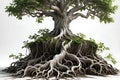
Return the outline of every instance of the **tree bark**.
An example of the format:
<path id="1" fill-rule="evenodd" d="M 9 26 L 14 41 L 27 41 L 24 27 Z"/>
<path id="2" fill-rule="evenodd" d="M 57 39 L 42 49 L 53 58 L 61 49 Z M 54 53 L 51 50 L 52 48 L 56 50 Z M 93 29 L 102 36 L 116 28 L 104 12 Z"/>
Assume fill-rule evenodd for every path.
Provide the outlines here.
<path id="1" fill-rule="evenodd" d="M 70 20 L 68 16 L 63 16 L 55 14 L 57 15 L 53 18 L 54 22 L 54 28 L 50 33 L 50 35 L 56 37 L 60 37 L 58 38 L 64 37 L 68 38 L 69 37 L 74 36 L 74 35 L 69 28 L 69 25 L 71 21 Z"/>

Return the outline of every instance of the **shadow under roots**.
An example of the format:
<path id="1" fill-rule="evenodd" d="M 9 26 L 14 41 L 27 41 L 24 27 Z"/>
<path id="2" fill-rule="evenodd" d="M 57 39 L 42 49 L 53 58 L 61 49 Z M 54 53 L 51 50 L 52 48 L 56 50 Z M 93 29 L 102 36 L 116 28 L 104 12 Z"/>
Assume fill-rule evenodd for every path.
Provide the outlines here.
<path id="1" fill-rule="evenodd" d="M 11 73 L 15 73 L 16 76 L 22 77 L 29 76 L 35 78 L 45 78 L 47 79 L 54 76 L 55 77 L 58 79 L 61 78 L 72 77 L 84 75 L 88 74 L 91 75 L 97 75 L 99 76 L 110 75 L 108 74 L 113 75 L 118 73 L 118 70 L 112 67 L 112 65 L 108 64 L 105 60 L 96 54 L 97 48 L 97 44 L 94 44 L 96 43 L 90 41 L 84 40 L 81 44 L 75 43 L 71 40 L 71 41 L 63 39 L 53 40 L 55 39 L 51 39 L 45 42 L 31 42 L 33 43 L 29 44 L 30 54 L 23 58 L 17 61 L 12 63 L 9 67 L 4 70 L 5 71 Z"/>

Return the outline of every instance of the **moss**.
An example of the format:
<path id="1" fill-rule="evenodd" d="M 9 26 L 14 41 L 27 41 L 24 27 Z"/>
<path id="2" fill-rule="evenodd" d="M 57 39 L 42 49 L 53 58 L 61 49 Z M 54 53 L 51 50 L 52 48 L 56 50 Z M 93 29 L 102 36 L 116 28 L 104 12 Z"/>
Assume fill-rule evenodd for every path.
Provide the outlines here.
<path id="1" fill-rule="evenodd" d="M 98 44 L 89 40 L 88 40 L 92 47 L 97 49 L 98 48 Z"/>
<path id="2" fill-rule="evenodd" d="M 79 37 L 74 37 L 76 38 L 72 38 L 73 43 L 72 41 L 73 44 L 77 44 L 82 45 L 82 44 L 85 40 L 83 38 Z"/>
<path id="3" fill-rule="evenodd" d="M 26 48 L 31 48 L 36 46 L 36 42 L 31 42 L 26 45 L 28 47 Z"/>

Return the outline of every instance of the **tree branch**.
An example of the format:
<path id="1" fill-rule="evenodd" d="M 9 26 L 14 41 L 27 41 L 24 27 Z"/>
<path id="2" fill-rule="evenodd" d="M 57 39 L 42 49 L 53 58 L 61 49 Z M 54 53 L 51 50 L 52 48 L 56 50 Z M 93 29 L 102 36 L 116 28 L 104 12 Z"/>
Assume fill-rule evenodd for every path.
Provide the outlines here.
<path id="1" fill-rule="evenodd" d="M 71 9 L 68 11 L 68 15 L 72 15 L 73 13 L 78 11 L 78 9 L 79 11 L 82 6 L 75 6 L 75 7 Z"/>
<path id="2" fill-rule="evenodd" d="M 73 20 L 79 17 L 80 16 L 84 18 L 87 18 L 92 14 L 88 11 L 86 15 L 85 15 L 82 13 L 76 13 L 72 15 L 72 20 Z"/>
<path id="3" fill-rule="evenodd" d="M 63 10 L 64 9 L 63 11 L 67 11 L 68 7 L 69 9 L 70 0 L 66 0 L 64 6 Z"/>
<path id="4" fill-rule="evenodd" d="M 27 10 L 25 10 L 26 14 L 28 14 L 33 17 L 42 17 L 43 15 L 48 16 L 54 17 L 54 12 L 50 12 L 49 10 L 49 12 L 40 10 L 36 12 L 31 12 Z"/>
<path id="5" fill-rule="evenodd" d="M 55 13 L 53 12 L 47 12 L 43 11 L 43 15 L 48 16 L 54 17 L 55 15 Z"/>
<path id="6" fill-rule="evenodd" d="M 51 4 L 51 9 L 55 10 L 56 11 L 61 15 L 62 15 L 62 13 L 59 7 L 52 5 Z"/>
<path id="7" fill-rule="evenodd" d="M 33 17 L 39 17 L 43 16 L 43 14 L 38 12 L 34 13 L 29 11 L 29 9 L 28 11 L 26 8 L 25 13 Z"/>

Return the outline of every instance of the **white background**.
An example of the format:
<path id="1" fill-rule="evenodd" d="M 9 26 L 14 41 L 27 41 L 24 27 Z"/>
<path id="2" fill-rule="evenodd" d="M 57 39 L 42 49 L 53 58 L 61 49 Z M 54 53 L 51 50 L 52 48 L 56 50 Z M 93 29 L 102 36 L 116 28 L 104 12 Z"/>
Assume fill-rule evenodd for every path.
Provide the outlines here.
<path id="1" fill-rule="evenodd" d="M 23 17 L 23 19 L 21 20 L 19 20 L 12 16 L 8 17 L 8 13 L 5 13 L 5 6 L 9 5 L 9 3 L 13 0 L 0 0 L 0 67 L 4 66 L 8 66 L 13 60 L 8 58 L 9 54 L 13 53 L 14 54 L 21 52 L 24 53 L 26 52 L 26 50 L 21 48 L 23 45 L 23 41 L 27 40 L 29 35 L 30 35 L 37 32 L 39 30 L 37 29 L 45 28 L 49 28 L 51 31 L 53 28 L 53 22 L 51 18 L 47 18 L 43 21 L 42 25 L 41 23 L 39 24 L 36 22 L 34 21 L 36 20 L 30 17 Z M 94 20 L 88 19 L 79 18 L 75 20 L 71 23 L 70 27 L 73 33 L 84 33 L 87 37 L 88 38 L 92 37 L 93 38 L 98 42 L 104 42 L 106 46 L 110 47 L 110 51 L 109 52 L 113 54 L 113 57 L 115 57 L 117 61 L 117 64 L 115 65 L 114 66 L 120 69 L 120 21 L 120 8 L 118 8 L 118 9 L 114 15 L 112 15 L 114 18 L 115 22 L 113 23 L 108 24 L 100 23 L 98 19 L 96 17 Z M 120 5 L 120 1 L 119 0 L 115 0 L 115 4 Z M 102 55 L 106 55 L 106 51 L 105 53 L 102 53 Z M 118 77 L 114 79 L 117 80 L 118 80 Z M 104 79 L 106 78 L 102 78 L 100 79 Z M 111 80 L 111 77 L 110 79 L 107 80 Z M 113 79 L 115 77 L 114 75 Z"/>

